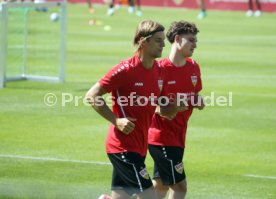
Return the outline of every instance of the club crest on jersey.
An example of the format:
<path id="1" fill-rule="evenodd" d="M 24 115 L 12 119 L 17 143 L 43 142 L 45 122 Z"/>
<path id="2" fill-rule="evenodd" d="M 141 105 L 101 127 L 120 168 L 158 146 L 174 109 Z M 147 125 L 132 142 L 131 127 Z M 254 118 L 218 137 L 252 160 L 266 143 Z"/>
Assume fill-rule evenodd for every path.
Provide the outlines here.
<path id="1" fill-rule="evenodd" d="M 144 169 L 143 169 L 138 173 L 145 179 L 149 179 L 149 175 L 145 167 Z"/>
<path id="2" fill-rule="evenodd" d="M 163 86 L 163 80 L 158 80 L 158 84 L 160 91 L 162 90 Z"/>
<path id="3" fill-rule="evenodd" d="M 182 174 L 184 169 L 183 164 L 182 162 L 174 166 L 176 171 L 180 174 Z"/>
<path id="4" fill-rule="evenodd" d="M 197 76 L 196 75 L 192 75 L 191 78 L 191 80 L 194 87 L 197 83 Z"/>

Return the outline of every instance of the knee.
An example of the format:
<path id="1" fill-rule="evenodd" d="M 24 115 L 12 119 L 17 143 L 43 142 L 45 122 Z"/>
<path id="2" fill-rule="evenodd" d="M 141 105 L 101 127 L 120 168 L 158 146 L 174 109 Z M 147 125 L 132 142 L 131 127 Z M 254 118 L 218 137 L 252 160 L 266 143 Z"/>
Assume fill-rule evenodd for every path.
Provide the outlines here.
<path id="1" fill-rule="evenodd" d="M 170 186 L 170 187 L 174 192 L 181 193 L 185 195 L 187 192 L 187 184 L 185 180 L 182 181 L 174 185 Z"/>
<path id="2" fill-rule="evenodd" d="M 164 199 L 166 197 L 167 193 L 168 190 L 160 190 L 162 191 L 158 190 L 160 191 L 156 190 L 156 195 L 158 199 Z"/>
<path id="3" fill-rule="evenodd" d="M 164 186 L 161 180 L 159 179 L 155 179 L 153 180 L 153 184 L 156 194 L 156 195 L 158 199 L 162 199 L 166 197 L 167 191 L 168 193 L 169 188 L 168 186 Z"/>

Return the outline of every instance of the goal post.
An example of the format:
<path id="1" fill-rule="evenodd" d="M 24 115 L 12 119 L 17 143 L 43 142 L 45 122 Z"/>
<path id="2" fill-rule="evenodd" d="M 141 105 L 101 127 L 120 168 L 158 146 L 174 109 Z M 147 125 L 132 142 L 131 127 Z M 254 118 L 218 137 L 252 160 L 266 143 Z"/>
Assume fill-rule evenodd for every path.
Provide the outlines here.
<path id="1" fill-rule="evenodd" d="M 0 5 L 0 88 L 4 88 L 7 81 L 24 80 L 28 80 L 54 82 L 64 82 L 65 78 L 66 35 L 66 1 L 61 1 L 57 2 L 1 2 Z"/>

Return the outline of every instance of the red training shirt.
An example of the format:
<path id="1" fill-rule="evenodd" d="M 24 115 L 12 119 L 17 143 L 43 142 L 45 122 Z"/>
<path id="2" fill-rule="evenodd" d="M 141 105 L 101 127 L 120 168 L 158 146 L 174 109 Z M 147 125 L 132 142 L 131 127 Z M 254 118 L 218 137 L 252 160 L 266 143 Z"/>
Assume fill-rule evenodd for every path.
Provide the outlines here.
<path id="1" fill-rule="evenodd" d="M 145 156 L 147 152 L 148 136 L 148 129 L 151 123 L 152 117 L 156 108 L 154 104 L 149 101 L 146 103 L 150 96 L 160 96 L 160 90 L 158 84 L 159 75 L 160 69 L 157 61 L 154 61 L 153 67 L 149 69 L 144 68 L 142 63 L 138 57 L 135 56 L 123 61 L 111 69 L 99 82 L 100 86 L 108 92 L 111 92 L 112 100 L 112 110 L 114 114 L 121 118 L 126 117 L 131 117 L 137 119 L 135 122 L 135 129 L 128 135 L 126 135 L 120 131 L 112 124 L 110 125 L 106 141 L 106 153 L 134 152 L 138 153 L 142 156 Z M 118 102 L 118 98 L 125 96 L 121 103 Z M 128 98 L 127 102 L 124 100 Z"/>
<path id="2" fill-rule="evenodd" d="M 163 87 L 161 96 L 166 96 L 172 99 L 176 98 L 177 93 L 186 94 L 189 98 L 194 95 L 198 93 L 202 88 L 201 76 L 200 71 L 199 65 L 193 60 L 189 58 L 186 58 L 186 64 L 181 67 L 177 67 L 167 58 L 159 61 L 159 63 L 162 70 Z M 154 114 L 151 125 L 149 129 L 149 139 L 148 143 L 153 145 L 168 146 L 174 146 L 178 147 L 185 148 L 186 133 L 188 121 L 192 113 L 192 107 L 189 107 L 189 109 L 183 112 L 179 112 L 174 119 L 170 120 L 164 118 L 157 114 Z"/>

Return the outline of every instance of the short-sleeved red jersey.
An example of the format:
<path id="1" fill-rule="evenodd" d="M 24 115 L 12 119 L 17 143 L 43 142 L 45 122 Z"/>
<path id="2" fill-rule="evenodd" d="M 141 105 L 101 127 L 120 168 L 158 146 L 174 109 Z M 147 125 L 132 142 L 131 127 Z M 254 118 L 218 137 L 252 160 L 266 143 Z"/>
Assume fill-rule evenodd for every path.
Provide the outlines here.
<path id="1" fill-rule="evenodd" d="M 185 66 L 177 67 L 167 58 L 159 61 L 161 69 L 161 79 L 163 79 L 163 89 L 161 95 L 169 97 L 171 99 L 175 99 L 177 95 L 181 94 L 189 96 L 193 96 L 199 92 L 202 88 L 201 76 L 200 71 L 199 65 L 193 60 L 187 57 Z M 189 119 L 192 113 L 192 106 L 189 109 L 183 112 L 179 112 L 174 119 L 170 120 L 164 118 L 158 115 L 159 114 L 154 114 L 151 125 L 149 129 L 149 144 L 155 145 L 166 146 L 174 146 L 184 148 L 185 146 L 186 135 L 187 125 Z"/>
<path id="2" fill-rule="evenodd" d="M 135 129 L 128 135 L 126 135 L 120 131 L 112 124 L 110 125 L 106 141 L 106 153 L 135 152 L 143 156 L 145 156 L 147 152 L 148 136 L 148 129 L 151 123 L 152 117 L 157 106 L 150 102 L 146 103 L 147 100 L 151 100 L 151 96 L 160 96 L 160 90 L 158 83 L 160 69 L 158 64 L 155 60 L 152 69 L 146 69 L 138 57 L 134 56 L 127 60 L 123 61 L 111 69 L 99 82 L 100 86 L 108 92 L 111 92 L 112 100 L 112 109 L 114 114 L 121 118 L 124 117 L 131 117 L 137 119 L 135 122 Z M 118 98 L 125 98 L 118 103 Z M 128 99 L 128 102 L 125 100 Z"/>

